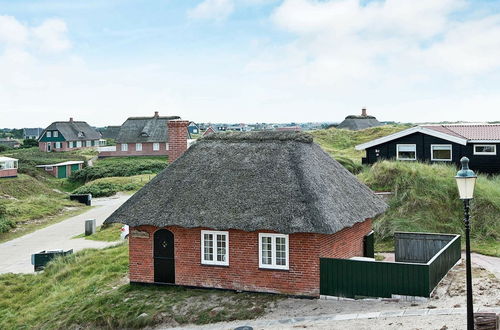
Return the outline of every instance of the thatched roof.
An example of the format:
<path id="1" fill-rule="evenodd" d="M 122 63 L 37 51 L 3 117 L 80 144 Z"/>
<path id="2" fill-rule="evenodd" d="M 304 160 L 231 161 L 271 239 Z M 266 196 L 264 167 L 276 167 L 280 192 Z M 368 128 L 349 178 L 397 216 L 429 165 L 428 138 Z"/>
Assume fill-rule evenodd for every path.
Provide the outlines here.
<path id="1" fill-rule="evenodd" d="M 237 229 L 248 231 L 263 230 L 272 230 L 282 233 L 307 232 L 318 233 L 334 233 L 382 213 L 388 206 L 367 187 L 320 148 L 308 133 L 268 131 L 263 132 L 229 133 L 214 133 L 201 139 L 149 183 L 126 202 L 107 219 L 105 223 L 118 222 L 133 226 L 146 225 L 163 226 L 176 225 L 189 228 L 206 227 L 218 230 Z"/>
<path id="2" fill-rule="evenodd" d="M 170 120 L 180 119 L 180 116 L 158 116 L 156 115 L 152 117 L 130 117 L 123 123 L 119 131 L 116 141 L 119 143 L 136 143 L 159 142 L 168 142 L 168 131 L 167 122 Z"/>
<path id="3" fill-rule="evenodd" d="M 337 127 L 339 129 L 360 130 L 372 127 L 380 126 L 382 125 L 375 117 L 371 116 L 362 117 L 360 116 L 348 116 L 345 120 L 340 123 Z"/>
<path id="4" fill-rule="evenodd" d="M 87 122 L 81 121 L 74 121 L 60 121 L 54 122 L 45 129 L 40 136 L 40 140 L 43 137 L 46 131 L 53 131 L 57 130 L 64 137 L 66 141 L 91 140 L 97 140 L 101 138 L 101 134 L 91 127 Z"/>

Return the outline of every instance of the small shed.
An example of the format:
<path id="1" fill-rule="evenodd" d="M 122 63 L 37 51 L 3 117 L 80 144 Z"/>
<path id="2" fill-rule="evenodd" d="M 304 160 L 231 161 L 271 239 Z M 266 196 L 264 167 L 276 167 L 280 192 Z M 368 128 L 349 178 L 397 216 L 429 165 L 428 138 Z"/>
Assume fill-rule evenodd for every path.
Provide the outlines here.
<path id="1" fill-rule="evenodd" d="M 55 164 L 37 165 L 36 167 L 45 169 L 45 171 L 57 178 L 66 178 L 70 176 L 74 172 L 82 169 L 83 165 L 83 161 L 69 161 L 65 162 Z"/>
<path id="2" fill-rule="evenodd" d="M 18 159 L 6 157 L 0 157 L 0 178 L 17 177 L 18 165 Z"/>

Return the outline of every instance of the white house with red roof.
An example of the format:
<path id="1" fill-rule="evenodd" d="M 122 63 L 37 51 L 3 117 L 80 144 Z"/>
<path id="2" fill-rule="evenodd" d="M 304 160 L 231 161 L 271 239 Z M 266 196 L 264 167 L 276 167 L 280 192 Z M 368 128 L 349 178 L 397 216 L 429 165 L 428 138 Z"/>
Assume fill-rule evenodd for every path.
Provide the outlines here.
<path id="1" fill-rule="evenodd" d="M 470 168 L 476 171 L 486 173 L 500 173 L 500 154 L 498 150 L 500 146 L 500 124 L 445 124 L 441 125 L 420 125 L 355 146 L 357 150 L 366 150 L 366 156 L 362 160 L 362 164 L 371 164 L 383 159 L 394 159 L 400 161 L 444 162 L 460 164 L 460 159 L 464 156 L 470 158 Z"/>

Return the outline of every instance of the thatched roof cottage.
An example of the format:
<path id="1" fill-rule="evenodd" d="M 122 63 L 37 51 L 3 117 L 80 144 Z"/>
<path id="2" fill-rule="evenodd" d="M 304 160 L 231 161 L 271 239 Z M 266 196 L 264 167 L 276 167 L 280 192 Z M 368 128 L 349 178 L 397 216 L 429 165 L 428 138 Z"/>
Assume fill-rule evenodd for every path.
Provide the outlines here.
<path id="1" fill-rule="evenodd" d="M 167 283 L 190 286 L 280 293 L 311 296 L 319 296 L 319 257 L 349 258 L 363 255 L 363 238 L 372 230 L 371 219 L 384 211 L 387 205 L 313 142 L 312 136 L 306 133 L 269 131 L 261 132 L 211 134 L 201 139 L 147 185 L 128 200 L 105 221 L 122 223 L 130 225 L 130 282 Z"/>
<path id="2" fill-rule="evenodd" d="M 339 129 L 358 130 L 362 130 L 367 128 L 381 126 L 382 124 L 373 116 L 367 114 L 367 109 L 363 107 L 361 115 L 350 115 L 345 118 L 337 127 Z"/>

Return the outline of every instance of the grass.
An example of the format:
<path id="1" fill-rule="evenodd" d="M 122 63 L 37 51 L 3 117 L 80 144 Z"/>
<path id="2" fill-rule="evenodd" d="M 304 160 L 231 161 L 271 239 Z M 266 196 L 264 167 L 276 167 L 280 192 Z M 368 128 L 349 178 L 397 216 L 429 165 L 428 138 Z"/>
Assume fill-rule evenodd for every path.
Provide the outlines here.
<path id="1" fill-rule="evenodd" d="M 99 197 L 110 196 L 115 194 L 120 191 L 136 191 L 143 187 L 147 183 L 156 175 L 154 174 L 143 174 L 127 177 L 108 177 L 94 180 L 89 182 L 73 191 L 73 193 L 78 194 L 84 194 L 91 193 L 93 197 Z"/>
<path id="2" fill-rule="evenodd" d="M 112 242 L 119 241 L 121 232 L 120 230 L 123 225 L 118 223 L 114 223 L 108 226 L 100 226 L 96 228 L 96 232 L 93 234 L 85 237 L 85 232 L 72 238 L 83 238 L 89 240 L 99 241 Z"/>
<path id="3" fill-rule="evenodd" d="M 0 329 L 32 329 L 123 328 L 139 328 L 161 324 L 175 326 L 189 323 L 204 324 L 215 322 L 255 318 L 263 314 L 267 305 L 280 298 L 275 295 L 242 293 L 163 286 L 141 286 L 129 285 L 127 280 L 128 262 L 127 244 L 120 245 L 100 250 L 88 249 L 66 257 L 56 259 L 48 264 L 44 272 L 37 274 L 10 274 L 0 275 L 0 286 L 2 290 L 0 297 Z"/>

